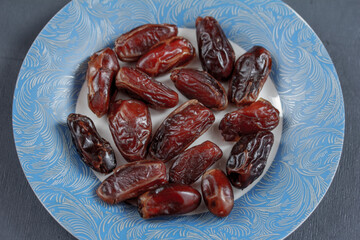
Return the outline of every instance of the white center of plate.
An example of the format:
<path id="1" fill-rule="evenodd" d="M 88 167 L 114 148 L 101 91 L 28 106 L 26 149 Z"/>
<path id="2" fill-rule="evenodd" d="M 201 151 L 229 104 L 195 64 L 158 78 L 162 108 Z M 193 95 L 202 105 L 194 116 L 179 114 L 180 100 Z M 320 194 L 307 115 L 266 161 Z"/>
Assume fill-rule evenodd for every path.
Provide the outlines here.
<path id="1" fill-rule="evenodd" d="M 269 156 L 266 166 L 262 175 L 244 190 L 233 188 L 235 200 L 242 196 L 258 183 L 267 171 L 274 159 L 280 142 L 282 130 L 283 115 L 280 98 L 276 89 L 272 81 L 269 77 L 264 85 L 262 90 L 259 96 L 271 102 L 273 106 L 280 111 L 280 124 L 272 131 L 274 135 L 274 143 Z M 215 111 L 215 121 L 211 128 L 196 140 L 189 148 L 202 143 L 208 139 L 219 146 L 223 152 L 223 157 L 210 168 L 219 168 L 226 173 L 226 162 L 230 155 L 231 150 L 235 142 L 225 142 L 218 128 L 220 122 L 224 115 L 237 109 L 233 104 L 230 104 L 224 111 Z M 92 119 L 97 129 L 98 133 L 110 143 L 114 150 L 116 157 L 118 166 L 127 163 L 118 150 L 113 140 L 108 124 L 106 116 L 99 118 L 89 109 L 87 99 L 88 90 L 86 81 L 85 81 L 80 92 L 76 107 L 76 113 L 85 115 Z M 152 120 L 153 134 L 157 129 L 165 118 L 175 109 L 188 100 L 175 87 L 173 83 L 170 79 L 170 73 L 166 74 L 155 78 L 178 93 L 179 97 L 179 102 L 177 106 L 171 109 L 157 110 L 149 108 Z M 196 57 L 185 67 L 202 70 L 201 64 L 198 58 L 198 53 L 195 29 L 179 28 L 178 35 L 187 38 L 196 49 Z M 236 59 L 246 52 L 246 51 L 231 41 L 236 55 Z M 201 205 L 194 211 L 188 214 L 196 214 L 208 211 L 203 201 Z M 200 179 L 192 185 L 195 188 L 201 193 L 201 186 L 200 188 L 201 176 Z M 94 174 L 102 181 L 108 176 L 94 171 Z M 125 99 L 130 99 L 125 93 L 119 93 L 118 98 Z M 228 90 L 228 82 L 221 82 L 226 90 Z M 135 65 L 126 63 L 120 62 L 120 66 L 124 66 Z M 167 168 L 171 167 L 172 161 L 166 163 Z"/>

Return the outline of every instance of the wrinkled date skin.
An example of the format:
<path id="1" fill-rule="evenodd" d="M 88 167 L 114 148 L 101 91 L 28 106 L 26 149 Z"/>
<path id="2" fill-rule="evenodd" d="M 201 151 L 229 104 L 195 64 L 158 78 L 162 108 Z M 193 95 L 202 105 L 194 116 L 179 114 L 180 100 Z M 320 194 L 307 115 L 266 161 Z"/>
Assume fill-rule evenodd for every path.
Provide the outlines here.
<path id="1" fill-rule="evenodd" d="M 70 130 L 72 138 L 77 150 L 81 157 L 84 162 L 93 169 L 98 172 L 104 173 L 108 173 L 112 171 L 116 166 L 116 161 L 114 152 L 109 142 L 102 138 L 98 133 L 92 120 L 86 116 L 79 114 L 75 114 L 73 113 L 68 116 L 67 120 L 67 124 Z"/>
<path id="2" fill-rule="evenodd" d="M 168 184 L 158 188 L 154 190 L 149 191 L 145 193 L 138 198 L 138 211 L 141 217 L 145 219 L 160 216 L 167 215 L 184 214 L 190 212 L 194 210 L 200 205 L 201 201 L 201 196 L 199 192 L 195 189 L 190 186 L 181 184 Z"/>
<path id="3" fill-rule="evenodd" d="M 199 16 L 196 20 L 196 33 L 199 52 L 199 58 L 201 62 L 203 69 L 206 71 L 218 80 L 223 81 L 228 79 L 232 72 L 235 60 L 235 53 L 230 43 L 218 22 L 212 17 L 208 16 L 203 18 Z"/>
<path id="4" fill-rule="evenodd" d="M 206 172 L 202 177 L 201 185 L 201 189 L 203 197 L 205 204 L 211 213 L 219 217 L 225 217 L 229 215 L 234 205 L 234 196 L 232 188 L 230 183 L 227 177 L 224 172 L 219 169 L 211 169 Z"/>
<path id="5" fill-rule="evenodd" d="M 228 158 L 226 169 L 228 177 L 233 186 L 237 188 L 244 189 L 254 181 L 262 174 L 267 162 L 268 156 L 272 147 L 274 141 L 274 137 L 272 133 L 268 131 L 263 131 L 255 134 L 251 134 L 242 136 L 232 149 L 229 159 Z"/>
<path id="6" fill-rule="evenodd" d="M 170 77 L 174 83 L 176 88 L 185 96 L 189 99 L 196 99 L 198 100 L 207 107 L 216 110 L 222 110 L 226 108 L 228 104 L 228 101 L 225 89 L 216 79 L 206 72 L 193 69 L 182 68 L 173 70 Z"/>
<path id="7" fill-rule="evenodd" d="M 119 71 L 116 77 L 116 87 L 119 89 L 123 89 L 129 93 L 133 97 L 144 101 L 154 108 L 171 108 L 176 106 L 179 100 L 178 98 L 178 94 L 165 85 L 137 69 L 129 67 L 122 67 Z"/>
<path id="8" fill-rule="evenodd" d="M 222 150 L 215 144 L 209 141 L 205 141 L 205 142 L 199 145 L 193 147 L 181 153 L 174 158 L 174 162 L 171 167 L 169 171 L 169 182 L 185 184 L 189 185 L 195 182 L 206 170 L 208 168 L 221 158 L 223 154 Z"/>
<path id="9" fill-rule="evenodd" d="M 146 54 L 141 57 L 137 63 L 136 67 L 151 76 L 156 76 L 160 74 L 165 73 L 176 67 L 185 65 L 189 63 L 195 56 L 195 50 L 191 43 L 186 39 L 182 37 L 173 37 L 160 42 L 152 47 Z"/>
<path id="10" fill-rule="evenodd" d="M 274 129 L 279 123 L 280 119 L 279 115 L 279 111 L 268 101 L 261 98 L 255 102 L 236 111 L 226 114 L 219 124 L 219 128 L 223 137 L 227 141 L 237 141 L 241 135 L 246 134 L 255 133 L 259 131 L 270 130 Z"/>
<path id="11" fill-rule="evenodd" d="M 120 166 L 115 169 L 113 174 L 103 181 L 96 191 L 98 196 L 104 201 L 110 204 L 114 204 L 130 199 L 137 197 L 147 191 L 158 188 L 160 186 L 167 183 L 166 170 L 165 164 L 160 161 L 153 161 L 143 160 L 145 161 L 140 161 L 128 163 L 124 165 Z"/>
<path id="12" fill-rule="evenodd" d="M 238 106 L 254 102 L 257 98 L 271 71 L 272 61 L 270 53 L 265 48 L 258 46 L 254 46 L 253 48 L 243 55 L 236 61 L 233 73 L 230 79 L 229 90 L 228 97 L 230 102 L 234 103 Z"/>
<path id="13" fill-rule="evenodd" d="M 117 57 L 114 51 L 109 48 L 107 48 L 92 55 L 88 63 L 88 67 L 86 75 L 86 79 L 88 88 L 88 101 L 89 107 L 93 113 L 100 117 L 104 115 L 108 112 L 111 94 L 111 89 L 116 75 L 119 69 L 119 65 Z"/>
<path id="14" fill-rule="evenodd" d="M 115 50 L 120 60 L 126 62 L 131 62 L 136 61 L 150 49 L 154 45 L 163 40 L 176 36 L 178 32 L 177 26 L 170 24 L 145 24 L 134 29 L 128 32 L 123 34 L 115 40 Z"/>
<path id="15" fill-rule="evenodd" d="M 180 153 L 206 131 L 208 130 L 215 120 L 215 117 L 211 110 L 207 108 L 194 99 L 186 102 L 171 113 L 162 123 L 155 133 L 149 148 L 149 152 L 154 159 L 160 160 L 165 162 L 171 159 Z"/>
<path id="16" fill-rule="evenodd" d="M 145 159 L 147 151 L 147 147 L 151 139 L 152 125 L 149 109 L 143 102 L 136 100 L 119 100 L 112 103 L 110 109 L 108 116 L 109 128 L 116 145 L 123 157 L 129 162 L 141 160 Z"/>

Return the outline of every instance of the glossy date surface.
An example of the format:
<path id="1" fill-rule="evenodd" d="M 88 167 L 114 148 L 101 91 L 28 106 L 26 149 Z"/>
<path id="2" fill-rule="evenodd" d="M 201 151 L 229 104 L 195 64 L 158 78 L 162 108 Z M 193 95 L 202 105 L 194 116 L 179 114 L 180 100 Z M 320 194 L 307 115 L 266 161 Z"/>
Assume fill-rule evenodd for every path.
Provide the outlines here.
<path id="1" fill-rule="evenodd" d="M 113 82 L 117 73 L 119 69 L 119 65 L 117 57 L 114 51 L 110 48 L 106 48 L 93 54 L 90 59 L 88 63 L 88 68 L 86 74 L 86 78 L 88 89 L 88 104 L 93 113 L 100 117 L 108 112 Z"/>
<path id="2" fill-rule="evenodd" d="M 211 75 L 218 80 L 222 81 L 227 80 L 230 76 L 232 72 L 235 60 L 235 53 L 230 43 L 217 20 L 209 16 L 203 17 L 205 18 L 199 17 L 196 20 L 196 33 L 199 52 L 199 58 L 201 62 L 203 69 Z"/>
<path id="3" fill-rule="evenodd" d="M 115 169 L 113 174 L 103 181 L 96 191 L 98 196 L 104 201 L 110 204 L 113 204 L 137 197 L 143 193 L 152 189 L 155 189 L 163 184 L 167 183 L 166 168 L 164 163 L 160 161 L 151 161 L 145 160 L 143 161 L 139 161 L 128 163 L 124 165 L 120 166 Z"/>
<path id="4" fill-rule="evenodd" d="M 280 119 L 279 115 L 279 111 L 268 101 L 264 99 L 260 98 L 259 100 L 251 104 L 233 112 L 226 114 L 219 124 L 219 128 L 222 135 L 226 141 L 237 141 L 241 135 L 246 134 L 255 133 L 259 131 L 270 130 L 274 129 L 279 123 Z"/>
<path id="5" fill-rule="evenodd" d="M 160 42 L 152 47 L 149 51 L 138 60 L 136 67 L 151 76 L 156 76 L 160 74 L 165 73 L 176 67 L 185 65 L 189 63 L 195 56 L 195 50 L 191 43 L 186 39 L 182 37 L 173 37 Z"/>
<path id="6" fill-rule="evenodd" d="M 268 157 L 274 141 L 274 137 L 272 133 L 268 131 L 263 131 L 256 133 L 242 136 L 232 149 L 229 159 L 228 158 L 226 169 L 228 178 L 234 187 L 238 188 L 243 189 L 250 185 L 254 181 L 262 174 L 265 168 Z"/>
<path id="7" fill-rule="evenodd" d="M 190 186 L 181 184 L 177 184 L 173 183 L 162 186 L 154 190 L 149 191 L 145 193 L 138 198 L 138 211 L 141 217 L 145 219 L 160 216 L 167 215 L 184 214 L 190 212 L 194 210 L 198 207 L 201 202 L 201 196 L 199 192 L 195 189 Z"/>
<path id="8" fill-rule="evenodd" d="M 202 177 L 201 186 L 202 195 L 205 203 L 210 212 L 219 217 L 224 217 L 229 215 L 234 205 L 234 196 L 232 188 L 230 183 L 227 177 L 224 172 L 219 169 L 211 169 L 206 172 Z"/>
<path id="9" fill-rule="evenodd" d="M 149 50 L 152 46 L 161 41 L 166 39 L 177 35 L 178 31 L 177 26 L 172 24 L 145 24 L 133 29 L 117 38 L 115 42 L 115 51 L 121 61 L 127 62 L 131 62 L 136 61 Z"/>
<path id="10" fill-rule="evenodd" d="M 149 76 L 141 71 L 135 68 L 129 67 L 122 67 L 119 71 L 116 77 L 116 87 L 121 90 L 122 89 L 129 93 L 133 97 L 144 101 L 154 108 L 170 108 L 176 106 L 178 102 L 178 94 L 174 91 L 162 83 Z"/>
<path id="11" fill-rule="evenodd" d="M 147 151 L 147 147 L 151 139 L 152 125 L 149 109 L 143 102 L 136 100 L 119 100 L 115 102 L 112 102 L 108 116 L 109 128 L 116 145 L 123 157 L 129 162 L 141 160 L 145 159 Z"/>
<path id="12" fill-rule="evenodd" d="M 104 173 L 108 173 L 112 171 L 116 166 L 116 161 L 114 152 L 109 142 L 102 138 L 98 133 L 94 124 L 92 120 L 86 116 L 79 114 L 75 114 L 73 113 L 68 116 L 67 120 L 67 124 L 71 134 L 73 142 L 75 145 L 77 150 L 80 155 L 82 160 L 89 166 L 93 169 L 98 172 Z"/>
<path id="13" fill-rule="evenodd" d="M 185 184 L 189 185 L 193 183 L 200 178 L 203 173 L 212 165 L 222 157 L 223 153 L 221 149 L 217 145 L 210 141 L 206 141 L 203 143 L 195 146 L 186 150 L 178 155 L 173 159 L 174 161 L 169 171 L 169 182 Z"/>
<path id="14" fill-rule="evenodd" d="M 271 71 L 272 59 L 269 51 L 262 47 L 258 46 L 254 46 L 254 47 L 244 54 L 236 61 L 233 73 L 230 79 L 229 90 L 229 101 L 236 104 L 238 106 L 254 102 L 257 98 Z"/>
<path id="15" fill-rule="evenodd" d="M 154 159 L 160 160 L 165 162 L 171 159 L 180 153 L 206 131 L 208 130 L 215 120 L 215 117 L 211 110 L 207 108 L 196 100 L 194 99 L 186 102 L 176 109 L 164 120 L 155 133 L 149 148 L 149 152 Z"/>
<path id="16" fill-rule="evenodd" d="M 176 88 L 185 96 L 189 99 L 196 99 L 207 107 L 216 110 L 222 110 L 226 108 L 228 104 L 227 94 L 223 86 L 214 78 L 206 72 L 188 68 L 181 68 L 179 69 L 174 69 L 171 73 L 170 79 L 174 82 Z"/>

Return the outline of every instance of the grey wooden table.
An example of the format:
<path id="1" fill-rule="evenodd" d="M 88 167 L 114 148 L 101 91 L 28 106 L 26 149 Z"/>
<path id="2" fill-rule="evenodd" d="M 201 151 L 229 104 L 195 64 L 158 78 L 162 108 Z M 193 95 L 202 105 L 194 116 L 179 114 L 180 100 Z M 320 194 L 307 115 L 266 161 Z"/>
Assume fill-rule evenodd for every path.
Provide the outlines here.
<path id="1" fill-rule="evenodd" d="M 288 239 L 314 239 L 318 240 L 333 239 L 360 239 L 360 192 L 357 188 L 360 184 L 360 176 L 358 172 L 360 168 L 360 140 L 359 133 L 360 111 L 358 95 L 360 91 L 360 1 L 356 0 L 344 0 L 340 1 L 330 0 L 284 0 L 292 7 L 305 19 L 318 35 L 323 42 L 333 60 L 339 76 L 344 96 L 346 115 L 346 128 L 343 152 L 337 173 L 329 190 L 320 204 L 313 213 Z M 37 35 L 54 14 L 70 1 L 66 0 L 15 0 L 0 0 L 0 7 L 0 141 L 1 146 L 0 155 L 0 239 L 75 239 L 56 222 L 37 199 L 26 180 L 18 160 L 13 140 L 11 119 L 13 115 L 11 111 L 13 94 L 18 72 L 28 49 Z"/>

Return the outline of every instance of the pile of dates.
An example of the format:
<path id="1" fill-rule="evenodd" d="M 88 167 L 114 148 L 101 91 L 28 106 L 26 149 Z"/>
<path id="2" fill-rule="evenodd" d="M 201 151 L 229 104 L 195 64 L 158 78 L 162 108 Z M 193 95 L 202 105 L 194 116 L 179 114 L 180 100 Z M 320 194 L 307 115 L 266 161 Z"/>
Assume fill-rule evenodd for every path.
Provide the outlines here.
<path id="1" fill-rule="evenodd" d="M 89 108 L 99 117 L 107 116 L 109 128 L 116 146 L 121 154 L 128 163 L 118 167 L 114 152 L 109 142 L 100 136 L 92 120 L 87 116 L 73 113 L 68 116 L 67 122 L 74 143 L 83 161 L 94 170 L 104 174 L 112 173 L 101 184 L 95 192 L 105 203 L 114 204 L 121 202 L 137 202 L 139 214 L 145 219 L 163 215 L 184 214 L 195 210 L 201 202 L 201 196 L 210 212 L 219 217 L 226 217 L 231 211 L 234 204 L 233 188 L 244 189 L 262 174 L 275 138 L 271 131 L 279 124 L 279 111 L 268 101 L 258 96 L 271 70 L 271 55 L 264 47 L 255 46 L 236 60 L 234 50 L 218 22 L 212 17 L 198 17 L 196 21 L 196 33 L 201 69 L 184 68 L 195 56 L 195 49 L 188 39 L 178 36 L 178 27 L 170 24 L 148 24 L 140 26 L 116 38 L 115 49 L 106 48 L 92 55 L 88 65 L 86 76 Z M 189 148 L 188 147 L 213 125 L 215 118 L 213 111 L 225 110 L 229 104 L 234 104 L 238 109 L 225 115 L 218 126 L 224 141 L 235 141 L 225 170 L 209 168 L 223 156 L 222 150 L 210 140 Z M 168 115 L 153 134 L 149 108 L 163 109 L 176 107 L 179 100 L 177 92 L 153 78 L 168 71 L 177 90 L 189 100 L 178 107 Z M 130 95 L 130 100 L 116 99 L 118 90 Z M 201 193 L 190 185 L 201 178 Z M 120 66 L 119 62 L 134 62 L 133 66 Z M 228 82 L 228 93 L 223 86 L 224 82 Z M 165 165 L 166 161 L 171 164 L 168 171 Z"/>

